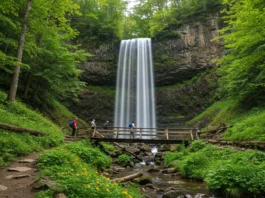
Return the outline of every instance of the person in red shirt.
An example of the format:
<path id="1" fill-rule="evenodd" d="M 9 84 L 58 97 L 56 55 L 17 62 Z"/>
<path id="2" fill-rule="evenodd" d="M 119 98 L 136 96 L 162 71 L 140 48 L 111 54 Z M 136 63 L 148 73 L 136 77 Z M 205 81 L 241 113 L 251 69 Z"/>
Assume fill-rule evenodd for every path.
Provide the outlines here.
<path id="1" fill-rule="evenodd" d="M 77 119 L 75 118 L 73 118 L 72 132 L 72 136 L 76 136 L 75 135 L 77 128 Z"/>

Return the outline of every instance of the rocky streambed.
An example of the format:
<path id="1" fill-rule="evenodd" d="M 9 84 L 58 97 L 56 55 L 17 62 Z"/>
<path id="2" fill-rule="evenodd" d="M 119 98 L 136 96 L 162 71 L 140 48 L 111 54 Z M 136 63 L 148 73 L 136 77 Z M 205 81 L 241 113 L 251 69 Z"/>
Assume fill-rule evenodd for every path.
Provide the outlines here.
<path id="1" fill-rule="evenodd" d="M 130 144 L 124 145 L 123 143 L 123 147 L 136 155 L 144 161 L 138 162 L 132 158 L 131 164 L 125 167 L 120 166 L 115 164 L 110 171 L 112 178 L 120 178 L 137 173 L 143 173 L 143 176 L 135 179 L 132 181 L 139 184 L 143 193 L 146 198 L 206 198 L 215 197 L 211 195 L 207 187 L 203 182 L 190 180 L 184 178 L 172 168 L 164 167 L 162 161 L 163 152 L 170 150 L 170 146 L 166 145 L 157 145 L 135 144 Z"/>

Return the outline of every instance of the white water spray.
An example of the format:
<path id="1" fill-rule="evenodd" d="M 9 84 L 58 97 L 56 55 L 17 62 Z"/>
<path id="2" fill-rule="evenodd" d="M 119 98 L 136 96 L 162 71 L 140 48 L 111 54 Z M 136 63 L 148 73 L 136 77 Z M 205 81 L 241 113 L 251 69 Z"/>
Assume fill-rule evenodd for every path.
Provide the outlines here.
<path id="1" fill-rule="evenodd" d="M 123 40 L 121 42 L 119 56 L 117 75 L 116 92 L 115 115 L 115 121 L 114 125 L 118 127 L 128 127 L 129 123 L 135 121 L 136 128 L 156 128 L 156 115 L 155 110 L 154 87 L 153 62 L 152 57 L 151 38 L 139 38 L 141 39 Z"/>

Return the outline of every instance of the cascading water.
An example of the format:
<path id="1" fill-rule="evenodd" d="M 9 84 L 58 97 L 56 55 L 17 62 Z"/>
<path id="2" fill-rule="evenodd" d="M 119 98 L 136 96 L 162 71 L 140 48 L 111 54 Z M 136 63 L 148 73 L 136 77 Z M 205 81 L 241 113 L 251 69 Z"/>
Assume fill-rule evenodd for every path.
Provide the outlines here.
<path id="1" fill-rule="evenodd" d="M 117 76 L 116 91 L 115 117 L 115 121 L 114 125 L 118 127 L 128 127 L 129 123 L 135 120 L 135 126 L 138 128 L 156 128 L 156 115 L 155 110 L 154 87 L 153 62 L 152 57 L 151 38 L 138 38 L 140 39 L 124 40 L 121 41 L 119 56 Z"/>

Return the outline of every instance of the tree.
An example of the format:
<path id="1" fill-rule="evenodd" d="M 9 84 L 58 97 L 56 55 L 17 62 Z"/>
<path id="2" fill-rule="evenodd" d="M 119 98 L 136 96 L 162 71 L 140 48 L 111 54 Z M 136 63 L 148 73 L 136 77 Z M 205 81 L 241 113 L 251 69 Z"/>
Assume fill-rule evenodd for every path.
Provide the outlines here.
<path id="1" fill-rule="evenodd" d="M 27 28 L 29 14 L 31 9 L 32 0 L 28 0 L 24 18 L 24 22 L 22 27 L 21 34 L 18 47 L 17 60 L 17 65 L 15 66 L 12 81 L 8 97 L 8 101 L 10 102 L 14 102 L 16 95 L 18 83 L 20 70 L 20 63 L 22 62 L 22 58 L 24 45 Z"/>
<path id="2" fill-rule="evenodd" d="M 265 2 L 262 0 L 255 0 L 251 1 L 247 0 L 233 1 L 223 0 L 228 9 L 222 11 L 227 15 L 223 18 L 226 20 L 227 26 L 221 30 L 222 38 L 224 40 L 227 51 L 226 55 L 221 58 L 220 63 L 222 66 L 220 70 L 222 77 L 220 81 L 220 90 L 223 96 L 234 97 L 238 98 L 245 103 L 255 104 L 261 100 L 264 101 L 265 73 L 265 19 Z"/>

